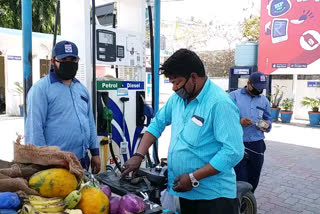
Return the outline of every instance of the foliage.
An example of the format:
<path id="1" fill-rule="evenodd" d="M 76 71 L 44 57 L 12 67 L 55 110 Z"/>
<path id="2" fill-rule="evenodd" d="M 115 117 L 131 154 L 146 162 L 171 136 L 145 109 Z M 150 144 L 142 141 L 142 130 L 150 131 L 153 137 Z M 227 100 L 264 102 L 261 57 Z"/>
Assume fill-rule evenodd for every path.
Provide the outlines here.
<path id="1" fill-rule="evenodd" d="M 257 41 L 259 40 L 260 22 L 260 17 L 256 16 L 253 16 L 248 19 L 245 20 L 242 31 L 243 37 L 247 39 L 249 41 Z"/>
<path id="2" fill-rule="evenodd" d="M 320 98 L 316 98 L 304 97 L 301 103 L 304 106 L 312 107 L 311 108 L 313 112 L 318 112 L 319 110 L 320 102 Z"/>
<path id="3" fill-rule="evenodd" d="M 47 33 L 53 33 L 54 29 L 55 17 L 57 0 L 32 0 L 32 31 L 36 32 Z M 21 29 L 22 23 L 21 12 L 21 8 L 22 0 L 0 0 L 0 11 L 1 9 L 0 18 L 0 27 L 10 28 L 17 29 Z M 58 25 L 57 33 L 59 34 L 60 28 Z"/>
<path id="4" fill-rule="evenodd" d="M 216 51 L 198 52 L 199 56 L 202 60 L 205 66 L 207 74 L 210 77 L 217 77 L 228 76 L 229 71 L 230 67 L 234 66 L 234 50 L 219 50 L 221 51 Z"/>
<path id="5" fill-rule="evenodd" d="M 187 48 L 196 51 L 204 63 L 205 65 L 208 76 L 215 77 L 223 77 L 228 76 L 230 67 L 234 66 L 234 45 L 241 40 L 242 36 L 240 30 L 239 23 L 235 24 L 226 23 L 225 20 L 220 20 L 215 16 L 212 21 L 206 22 L 192 17 L 189 19 L 178 18 L 174 23 L 165 21 L 161 23 L 162 32 L 166 35 L 166 41 L 168 49 L 174 51 L 181 48 Z M 199 51 L 200 49 L 205 51 Z M 210 50 L 214 48 L 214 51 Z"/>
<path id="6" fill-rule="evenodd" d="M 292 111 L 293 106 L 294 102 L 294 99 L 293 98 L 291 99 L 287 98 L 283 100 L 281 104 L 281 107 L 286 111 Z"/>
<path id="7" fill-rule="evenodd" d="M 279 105 L 283 97 L 283 93 L 282 88 L 285 88 L 285 86 L 274 85 L 276 86 L 274 86 L 275 90 L 275 94 L 274 92 L 273 94 L 269 96 L 272 109 L 273 108 L 279 108 Z"/>
<path id="8" fill-rule="evenodd" d="M 238 43 L 242 40 L 241 27 L 242 23 L 241 22 L 235 23 L 237 24 L 231 23 L 226 23 L 225 20 L 221 21 L 215 20 L 216 21 L 211 21 L 209 24 L 209 35 L 214 39 L 218 40 L 218 41 L 226 44 L 228 50 L 231 50 L 234 45 Z"/>
<path id="9" fill-rule="evenodd" d="M 22 83 L 18 82 L 15 82 L 14 85 L 16 86 L 15 91 L 20 94 L 24 94 L 22 93 L 24 92 Z"/>
<path id="10" fill-rule="evenodd" d="M 194 49 L 201 48 L 206 46 L 208 41 L 208 26 L 200 20 L 195 20 L 192 16 L 190 20 L 186 20 L 178 19 L 175 25 L 175 30 L 174 39 L 181 47 L 189 49 Z"/>

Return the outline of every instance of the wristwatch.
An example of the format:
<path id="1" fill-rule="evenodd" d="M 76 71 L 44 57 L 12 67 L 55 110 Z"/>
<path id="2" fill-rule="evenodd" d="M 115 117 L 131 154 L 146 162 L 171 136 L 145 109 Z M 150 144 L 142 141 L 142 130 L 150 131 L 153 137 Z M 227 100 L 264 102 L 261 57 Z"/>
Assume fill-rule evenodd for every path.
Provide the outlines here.
<path id="1" fill-rule="evenodd" d="M 191 182 L 192 186 L 194 187 L 198 187 L 199 185 L 199 181 L 194 177 L 193 173 L 190 173 L 189 175 Z"/>

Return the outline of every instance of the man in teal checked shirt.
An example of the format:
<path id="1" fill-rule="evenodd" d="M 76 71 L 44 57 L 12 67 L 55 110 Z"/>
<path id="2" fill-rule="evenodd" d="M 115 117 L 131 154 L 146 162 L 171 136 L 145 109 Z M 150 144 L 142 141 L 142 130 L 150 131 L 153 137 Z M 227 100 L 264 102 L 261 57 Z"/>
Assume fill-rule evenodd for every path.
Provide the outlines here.
<path id="1" fill-rule="evenodd" d="M 160 69 L 165 76 L 169 78 L 175 93 L 170 97 L 165 106 L 158 111 L 143 137 L 136 153 L 124 165 L 122 174 L 125 175 L 132 171 L 136 171 L 140 166 L 142 160 L 148 149 L 160 136 L 166 126 L 171 125 L 171 140 L 168 155 L 168 193 L 179 197 L 182 214 L 234 214 L 238 213 L 236 194 L 236 177 L 233 168 L 242 158 L 244 153 L 244 148 L 242 140 L 242 131 L 238 108 L 224 91 L 209 80 L 206 75 L 203 63 L 195 53 L 186 49 L 181 49 L 176 52 L 164 63 Z"/>

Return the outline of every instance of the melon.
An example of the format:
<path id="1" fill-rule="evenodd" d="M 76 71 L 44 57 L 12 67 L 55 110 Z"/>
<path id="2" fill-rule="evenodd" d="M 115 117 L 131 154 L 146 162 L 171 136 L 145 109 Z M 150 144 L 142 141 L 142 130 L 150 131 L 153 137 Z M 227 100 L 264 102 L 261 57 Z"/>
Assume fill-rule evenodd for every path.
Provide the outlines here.
<path id="1" fill-rule="evenodd" d="M 109 212 L 109 199 L 105 194 L 104 192 L 97 188 L 93 187 L 88 187 L 81 190 L 81 195 L 82 195 L 79 205 L 78 203 L 78 208 L 80 208 L 84 214 L 108 214 Z"/>
<path id="2" fill-rule="evenodd" d="M 29 186 L 33 189 L 37 191 L 41 196 L 50 198 L 53 197 L 65 197 L 70 193 L 77 188 L 78 184 L 76 177 L 71 173 L 67 170 L 62 168 L 51 168 L 53 169 L 49 169 L 41 171 L 33 175 L 29 180 Z"/>

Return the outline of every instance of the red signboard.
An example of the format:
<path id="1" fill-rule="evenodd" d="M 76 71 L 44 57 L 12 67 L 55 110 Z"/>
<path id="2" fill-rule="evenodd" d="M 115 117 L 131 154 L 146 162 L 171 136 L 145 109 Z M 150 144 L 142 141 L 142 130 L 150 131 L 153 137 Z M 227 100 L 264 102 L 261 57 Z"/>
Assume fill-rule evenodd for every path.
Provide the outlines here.
<path id="1" fill-rule="evenodd" d="M 320 58 L 320 0 L 262 0 L 261 5 L 260 35 L 259 46 L 258 70 L 266 74 L 269 74 L 280 68 L 306 68 Z"/>

